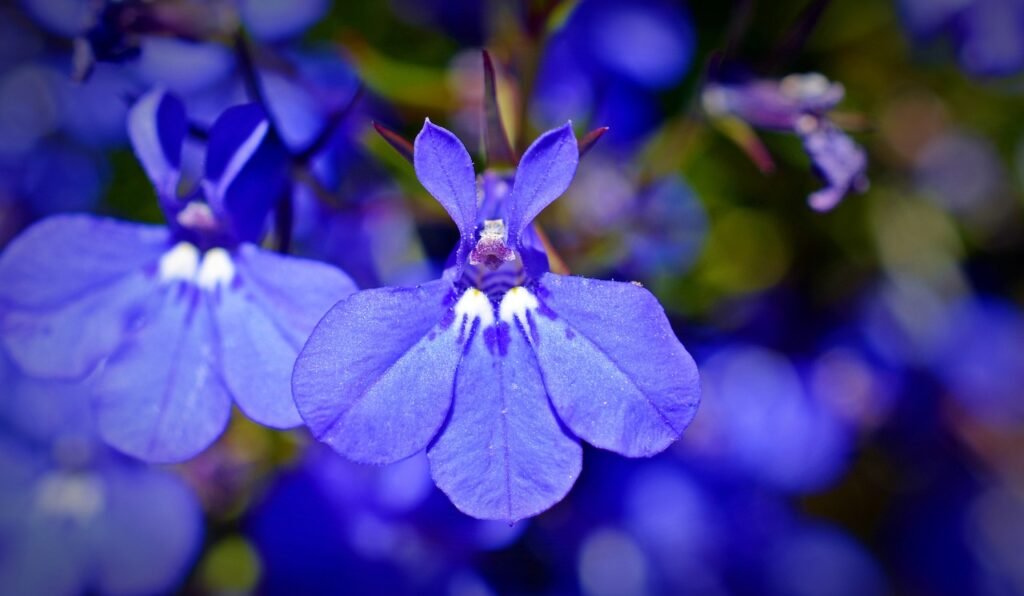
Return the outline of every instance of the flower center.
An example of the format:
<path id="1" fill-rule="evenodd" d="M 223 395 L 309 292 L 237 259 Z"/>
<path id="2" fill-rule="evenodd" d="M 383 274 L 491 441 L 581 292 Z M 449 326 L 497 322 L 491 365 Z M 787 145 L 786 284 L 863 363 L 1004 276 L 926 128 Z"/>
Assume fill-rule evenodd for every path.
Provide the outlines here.
<path id="1" fill-rule="evenodd" d="M 510 262 L 516 259 L 516 253 L 507 246 L 507 232 L 504 221 L 500 219 L 484 220 L 484 222 L 480 237 L 470 255 L 469 260 L 470 265 L 483 265 L 492 271 L 497 269 L 506 262 Z"/>

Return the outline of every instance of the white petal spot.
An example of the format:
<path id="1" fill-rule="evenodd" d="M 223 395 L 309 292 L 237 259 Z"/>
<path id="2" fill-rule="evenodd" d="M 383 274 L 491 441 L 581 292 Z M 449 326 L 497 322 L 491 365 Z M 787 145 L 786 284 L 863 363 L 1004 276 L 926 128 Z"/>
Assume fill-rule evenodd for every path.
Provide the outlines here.
<path id="1" fill-rule="evenodd" d="M 196 281 L 200 288 L 211 290 L 223 285 L 228 285 L 233 280 L 235 273 L 235 268 L 228 252 L 222 248 L 212 248 L 206 252 L 199 269 Z"/>
<path id="2" fill-rule="evenodd" d="M 92 518 L 102 510 L 104 505 L 104 489 L 97 477 L 90 474 L 57 472 L 44 476 L 37 486 L 35 502 L 37 510 L 47 515 L 84 522 Z"/>
<path id="3" fill-rule="evenodd" d="M 499 315 L 502 321 L 510 324 L 514 323 L 515 318 L 519 318 L 524 326 L 526 323 L 526 313 L 539 307 L 539 303 L 535 296 L 528 290 L 521 286 L 516 286 L 507 291 L 502 299 L 499 308 Z"/>
<path id="4" fill-rule="evenodd" d="M 159 277 L 161 281 L 166 282 L 182 280 L 190 281 L 195 278 L 199 265 L 199 251 L 193 244 L 183 241 L 178 243 L 161 257 L 159 264 Z"/>
<path id="5" fill-rule="evenodd" d="M 486 327 L 494 324 L 494 310 L 492 305 L 486 294 L 474 288 L 471 288 L 466 290 L 455 305 L 454 310 L 457 321 L 461 321 L 462 317 L 467 317 L 467 322 L 471 322 L 475 319 L 480 318 L 482 327 Z"/>

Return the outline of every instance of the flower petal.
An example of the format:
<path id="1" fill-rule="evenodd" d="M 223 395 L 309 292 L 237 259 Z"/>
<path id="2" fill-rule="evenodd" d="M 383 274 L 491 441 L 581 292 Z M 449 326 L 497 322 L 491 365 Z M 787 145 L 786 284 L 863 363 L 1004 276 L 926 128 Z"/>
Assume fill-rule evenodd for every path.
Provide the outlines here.
<path id="1" fill-rule="evenodd" d="M 298 357 L 292 379 L 293 394 L 298 409 L 314 436 L 350 459 L 366 463 L 389 463 L 406 457 L 424 448 L 436 433 L 449 409 L 456 368 L 461 355 L 462 327 L 453 317 L 452 297 L 454 290 L 450 282 L 439 280 L 414 288 L 387 288 L 358 292 L 331 309 L 316 328 Z"/>
<path id="2" fill-rule="evenodd" d="M 477 204 L 476 181 L 472 160 L 464 145 L 453 133 L 432 123 L 427 119 L 414 144 L 414 166 L 418 179 L 427 191 L 443 206 L 453 219 L 464 239 L 472 239 L 477 225 Z"/>
<path id="3" fill-rule="evenodd" d="M 169 237 L 166 227 L 133 224 L 85 215 L 57 215 L 38 222 L 19 235 L 0 255 L 0 305 L 42 309 L 65 305 L 72 299 L 156 263 L 169 246 Z"/>
<path id="4" fill-rule="evenodd" d="M 83 377 L 120 344 L 126 332 L 146 312 L 156 287 L 154 277 L 157 264 L 168 247 L 166 228 L 129 224 L 85 216 L 56 216 L 36 224 L 16 239 L 0 257 L 0 328 L 4 345 L 12 359 L 27 373 L 42 377 L 75 379 Z"/>
<path id="5" fill-rule="evenodd" d="M 96 590 L 105 594 L 129 594 L 160 593 L 170 591 L 186 573 L 201 544 L 203 531 L 202 513 L 196 498 L 189 488 L 173 474 L 156 468 L 137 465 L 110 465 L 103 470 L 105 497 L 104 509 L 94 535 L 94 553 L 96 564 L 94 581 Z"/>
<path id="6" fill-rule="evenodd" d="M 511 241 L 517 241 L 525 228 L 532 222 L 543 209 L 566 191 L 575 174 L 579 156 L 577 142 L 569 122 L 561 127 L 547 132 L 534 141 L 524 154 L 517 169 L 510 197 L 508 236 Z"/>
<path id="7" fill-rule="evenodd" d="M 246 243 L 239 249 L 235 263 L 237 270 L 236 283 L 220 292 L 215 312 L 220 342 L 220 360 L 224 380 L 239 406 L 249 417 L 263 425 L 279 428 L 291 428 L 303 422 L 292 399 L 290 380 L 297 355 L 321 316 L 334 304 L 354 291 L 354 284 L 343 272 L 327 264 L 273 254 Z"/>
<path id="8" fill-rule="evenodd" d="M 135 153 L 157 191 L 158 196 L 163 200 L 174 198 L 180 175 L 182 148 L 188 126 L 184 105 L 177 97 L 161 89 L 157 89 L 146 94 L 133 105 L 128 116 L 128 133 Z"/>
<path id="9" fill-rule="evenodd" d="M 561 500 L 573 485 L 581 469 L 582 451 L 578 442 L 561 427 L 549 402 L 536 361 L 520 329 L 499 321 L 471 339 L 468 350 L 459 367 L 455 396 L 450 418 L 428 453 L 435 482 L 461 511 L 477 518 L 515 521 L 540 513 Z"/>
<path id="10" fill-rule="evenodd" d="M 167 291 L 159 314 L 136 330 L 133 335 L 105 364 L 92 389 L 97 405 L 99 431 L 108 444 L 126 453 L 150 462 L 175 462 L 189 459 L 210 445 L 224 430 L 230 415 L 231 399 L 226 388 L 216 372 L 214 331 L 208 306 L 196 288 L 186 286 L 183 292 Z"/>
<path id="11" fill-rule="evenodd" d="M 864 150 L 842 131 L 833 125 L 825 124 L 816 128 L 811 132 L 801 135 L 805 149 L 811 159 L 813 168 L 820 178 L 826 183 L 826 187 L 811 194 L 808 199 L 810 206 L 817 211 L 827 211 L 835 207 L 847 193 L 854 191 L 862 192 L 868 188 L 868 180 L 866 175 L 867 159 Z"/>
<path id="12" fill-rule="evenodd" d="M 648 291 L 634 284 L 591 280 L 575 277 L 546 274 L 540 279 L 540 307 L 515 316 L 528 329 L 553 404 L 561 420 L 577 435 L 593 445 L 631 457 L 655 455 L 677 439 L 694 415 L 699 402 L 700 386 L 696 365 L 674 334 L 660 304 Z"/>
<path id="13" fill-rule="evenodd" d="M 239 240 L 256 242 L 260 239 L 270 210 L 286 189 L 287 175 L 287 156 L 279 141 L 269 135 L 270 127 L 263 110 L 257 104 L 247 104 L 228 108 L 210 128 L 204 172 L 203 184 L 211 207 L 219 217 L 228 221 Z"/>

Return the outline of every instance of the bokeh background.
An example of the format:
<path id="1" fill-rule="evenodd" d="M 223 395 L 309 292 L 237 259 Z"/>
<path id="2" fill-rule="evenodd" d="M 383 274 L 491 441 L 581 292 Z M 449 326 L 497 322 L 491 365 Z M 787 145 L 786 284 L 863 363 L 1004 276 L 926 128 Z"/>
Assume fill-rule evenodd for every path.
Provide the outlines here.
<path id="1" fill-rule="evenodd" d="M 413 283 L 435 277 L 458 237 L 448 218 L 419 185 L 409 164 L 372 129 L 374 120 L 411 139 L 427 117 L 457 132 L 482 164 L 483 48 L 494 58 L 504 122 L 518 151 L 539 133 L 570 118 L 579 134 L 604 125 L 611 129 L 584 158 L 572 188 L 539 221 L 573 274 L 640 282 L 657 295 L 702 371 L 704 398 L 696 420 L 676 445 L 651 460 L 630 460 L 588 448 L 582 476 L 562 504 L 520 523 L 480 522 L 462 516 L 431 483 L 423 456 L 380 469 L 349 464 L 301 431 L 274 432 L 236 416 L 225 437 L 190 463 L 148 467 L 93 445 L 89 459 L 64 458 L 76 472 L 99 470 L 107 485 L 90 484 L 83 472 L 69 490 L 0 491 L 0 577 L 31 593 L 261 592 L 265 593 L 826 594 L 1024 594 L 1024 241 L 1021 205 L 1024 159 L 1024 2 L 1009 0 L 558 1 L 403 0 L 344 2 L 321 0 L 124 1 L 24 0 L 0 6 L 0 242 L 6 243 L 32 221 L 62 211 L 89 211 L 132 220 L 161 222 L 154 191 L 127 145 L 124 116 L 133 99 L 157 85 L 181 95 L 200 129 L 227 106 L 251 100 L 235 39 L 244 38 L 286 142 L 295 150 L 330 132 L 295 175 L 292 253 L 335 263 L 365 287 Z M 701 92 L 710 81 L 781 77 L 811 71 L 843 84 L 847 94 L 831 117 L 867 150 L 870 187 L 823 214 L 808 207 L 805 197 L 822 185 L 794 134 L 758 131 L 704 113 Z M 5 422 L 0 456 L 16 461 L 7 444 L 45 436 L 54 451 L 81 450 L 49 430 L 82 413 L 73 388 L 38 387 L 3 364 L 4 396 L 40 404 L 30 424 Z M 128 566 L 137 554 L 138 581 L 116 581 L 108 570 Z M 62 520 L 12 514 L 26 499 Z"/>

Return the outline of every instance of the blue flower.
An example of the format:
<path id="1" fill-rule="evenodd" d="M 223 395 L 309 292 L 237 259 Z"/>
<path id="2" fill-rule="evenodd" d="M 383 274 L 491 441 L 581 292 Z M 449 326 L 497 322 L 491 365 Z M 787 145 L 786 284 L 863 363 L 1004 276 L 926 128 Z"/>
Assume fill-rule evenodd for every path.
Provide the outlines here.
<path id="1" fill-rule="evenodd" d="M 293 468 L 278 475 L 250 510 L 242 526 L 258 552 L 262 568 L 260 593 L 331 593 L 344 592 L 401 594 L 450 592 L 446 587 L 456 580 L 483 551 L 501 549 L 515 541 L 529 524 L 510 526 L 505 522 L 476 520 L 462 515 L 433 488 L 426 455 L 420 454 L 388 467 L 361 466 L 338 457 L 324 445 L 313 445 Z"/>
<path id="2" fill-rule="evenodd" d="M 89 405 L 76 384 L 31 379 L 19 373 L 0 352 L 0 376 L 5 390 L 0 405 L 0 520 L 0 584 L 11 594 L 136 594 L 169 592 L 185 576 L 202 543 L 202 513 L 194 493 L 172 473 L 133 462 L 96 442 Z"/>
<path id="3" fill-rule="evenodd" d="M 299 355 L 293 376 L 293 393 L 300 413 L 316 437 L 350 459 L 366 463 L 388 464 L 426 449 L 434 481 L 461 511 L 478 518 L 516 520 L 538 514 L 559 501 L 573 485 L 582 466 L 579 440 L 632 457 L 657 454 L 676 440 L 694 415 L 700 397 L 696 365 L 675 336 L 658 301 L 639 285 L 555 275 L 548 271 L 547 256 L 531 224 L 536 216 L 567 189 L 577 169 L 578 147 L 569 124 L 544 134 L 527 150 L 512 180 L 485 172 L 481 201 L 470 155 L 454 134 L 427 121 L 415 142 L 414 163 L 418 179 L 453 218 L 462 236 L 441 279 L 415 287 L 389 287 L 359 292 L 342 301 L 326 314 Z"/>
<path id="4" fill-rule="evenodd" d="M 706 405 L 695 423 L 704 441 L 686 446 L 711 458 L 717 467 L 782 491 L 797 493 L 815 492 L 832 485 L 843 473 L 849 464 L 852 437 L 850 430 L 831 408 L 806 392 L 801 378 L 792 362 L 782 355 L 764 348 L 740 344 L 720 350 L 702 364 Z"/>
<path id="5" fill-rule="evenodd" d="M 348 276 L 333 267 L 263 251 L 258 245 L 270 208 L 284 189 L 284 162 L 259 108 L 247 104 L 227 110 L 210 129 L 203 178 L 186 200 L 178 199 L 177 189 L 182 180 L 180 155 L 187 127 L 183 106 L 174 97 L 158 90 L 143 97 L 130 111 L 129 130 L 136 153 L 157 190 L 169 226 L 140 225 L 85 215 L 55 216 L 38 223 L 19 236 L 0 257 L 0 331 L 7 350 L 20 367 L 33 376 L 70 379 L 86 378 L 97 408 L 99 432 L 111 446 L 149 461 L 183 461 L 212 443 L 226 426 L 233 401 L 255 421 L 276 428 L 289 428 L 302 422 L 289 396 L 288 379 L 294 358 L 316 321 L 329 306 L 355 289 Z"/>
<path id="6" fill-rule="evenodd" d="M 811 207 L 819 211 L 826 211 L 835 207 L 849 192 L 865 192 L 868 186 L 866 153 L 851 138 L 829 120 L 828 113 L 842 100 L 845 92 L 841 84 L 831 82 L 820 74 L 789 75 L 781 80 L 756 80 L 743 83 L 711 83 L 704 89 L 703 96 L 705 110 L 713 117 L 731 116 L 757 128 L 792 133 L 800 138 L 816 173 L 826 184 L 824 188 L 813 193 L 807 198 Z"/>

